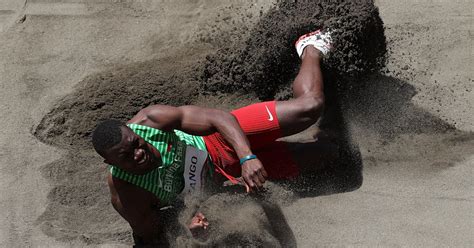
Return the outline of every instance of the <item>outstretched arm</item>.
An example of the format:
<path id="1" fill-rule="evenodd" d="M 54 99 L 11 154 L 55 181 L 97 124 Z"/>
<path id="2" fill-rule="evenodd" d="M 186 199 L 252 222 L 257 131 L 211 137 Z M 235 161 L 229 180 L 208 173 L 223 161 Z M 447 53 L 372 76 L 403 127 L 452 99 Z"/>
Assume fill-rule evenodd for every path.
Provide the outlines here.
<path id="1" fill-rule="evenodd" d="M 175 129 L 181 130 L 189 134 L 203 136 L 211 134 L 218 131 L 233 148 L 240 159 L 252 154 L 248 140 L 234 116 L 227 112 L 216 109 L 204 108 L 196 106 L 187 106 L 175 107 L 163 105 L 153 105 L 142 110 L 128 122 L 150 126 L 165 131 L 171 131 Z M 245 162 L 242 167 L 242 175 L 247 185 L 251 188 L 258 188 L 262 186 L 265 181 L 267 174 L 261 163 L 258 159 L 252 159 Z"/>

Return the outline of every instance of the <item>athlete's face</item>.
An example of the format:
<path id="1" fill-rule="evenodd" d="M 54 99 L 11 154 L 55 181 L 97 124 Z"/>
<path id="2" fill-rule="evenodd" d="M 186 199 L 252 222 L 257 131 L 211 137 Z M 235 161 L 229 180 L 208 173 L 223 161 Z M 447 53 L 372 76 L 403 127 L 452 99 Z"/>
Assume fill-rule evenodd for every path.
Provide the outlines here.
<path id="1" fill-rule="evenodd" d="M 120 143 L 107 150 L 104 155 L 105 160 L 104 162 L 118 167 L 132 174 L 144 174 L 155 168 L 161 160 L 159 153 L 151 144 L 147 143 L 144 139 L 137 135 L 128 127 L 122 127 L 122 139 Z"/>

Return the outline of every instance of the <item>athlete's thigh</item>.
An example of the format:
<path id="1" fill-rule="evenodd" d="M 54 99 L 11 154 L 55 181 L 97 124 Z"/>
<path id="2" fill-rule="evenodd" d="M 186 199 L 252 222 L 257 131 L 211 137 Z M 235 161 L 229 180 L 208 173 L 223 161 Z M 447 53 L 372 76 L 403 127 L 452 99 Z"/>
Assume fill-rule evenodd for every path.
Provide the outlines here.
<path id="1" fill-rule="evenodd" d="M 239 123 L 239 124 L 249 140 L 252 149 L 257 150 L 269 145 L 277 139 L 281 137 L 282 135 L 278 118 L 276 112 L 275 101 L 270 101 L 268 102 L 264 102 L 252 104 L 242 108 L 237 109 L 231 112 L 235 116 Z"/>

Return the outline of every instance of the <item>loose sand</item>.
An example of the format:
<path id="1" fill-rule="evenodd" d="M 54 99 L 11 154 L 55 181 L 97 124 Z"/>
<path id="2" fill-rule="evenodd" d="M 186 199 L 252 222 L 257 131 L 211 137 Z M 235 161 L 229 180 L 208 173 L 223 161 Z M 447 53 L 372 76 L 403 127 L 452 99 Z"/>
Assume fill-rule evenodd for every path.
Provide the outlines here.
<path id="1" fill-rule="evenodd" d="M 5 247 L 70 246 L 125 246 L 131 243 L 128 225 L 111 208 L 104 179 L 105 169 L 87 144 L 87 137 L 95 120 L 110 117 L 126 119 L 143 106 L 157 102 L 178 105 L 191 103 L 228 109 L 273 96 L 284 98 L 288 96 L 287 84 L 294 72 L 295 55 L 284 42 L 295 38 L 298 32 L 322 25 L 361 31 L 336 34 L 347 46 L 340 46 L 337 54 L 326 61 L 327 81 L 335 82 L 329 91 L 336 114 L 326 118 L 322 125 L 340 131 L 345 145 L 350 139 L 359 145 L 346 147 L 347 161 L 357 162 L 360 153 L 364 166 L 362 187 L 350 193 L 332 194 L 351 190 L 360 186 L 360 167 L 345 165 L 313 180 L 310 191 L 272 184 L 270 195 L 263 201 L 225 194 L 212 197 L 203 204 L 196 205 L 194 200 L 185 199 L 186 207 L 177 217 L 176 228 L 168 234 L 172 243 L 183 245 L 191 243 L 180 226 L 195 208 L 215 215 L 213 222 L 225 231 L 211 233 L 213 240 L 203 244 L 235 243 L 308 247 L 323 246 L 471 246 L 474 242 L 472 166 L 474 162 L 474 111 L 472 38 L 472 3 L 468 1 L 425 1 L 407 2 L 376 1 L 384 25 L 388 52 L 387 63 L 380 73 L 367 77 L 370 71 L 376 71 L 384 62 L 380 55 L 385 49 L 383 36 L 371 2 L 360 1 L 332 9 L 339 5 L 328 1 L 319 8 L 300 0 L 299 10 L 283 3 L 276 10 L 270 2 L 172 1 L 60 1 L 38 0 L 22 3 L 8 0 L 0 3 L 1 80 L 2 120 L 0 163 L 1 212 L 0 245 Z M 234 226 L 225 221 L 226 214 L 253 217 L 247 221 L 240 217 Z M 240 87 L 233 82 L 241 82 L 249 92 L 244 98 L 234 91 Z M 299 188 L 306 189 L 309 182 L 303 181 Z M 348 18 L 330 19 L 336 14 Z M 261 39 L 258 33 L 270 39 Z"/>

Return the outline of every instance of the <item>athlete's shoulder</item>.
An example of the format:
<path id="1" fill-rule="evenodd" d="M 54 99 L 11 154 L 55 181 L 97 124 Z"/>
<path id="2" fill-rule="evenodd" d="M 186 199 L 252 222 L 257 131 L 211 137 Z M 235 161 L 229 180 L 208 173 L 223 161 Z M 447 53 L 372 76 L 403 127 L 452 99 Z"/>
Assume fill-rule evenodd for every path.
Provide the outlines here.
<path id="1" fill-rule="evenodd" d="M 125 201 L 128 202 L 133 202 L 148 203 L 154 205 L 159 205 L 159 199 L 155 195 L 148 191 L 133 184 L 119 178 L 115 177 L 110 173 L 107 174 L 107 180 L 112 199 L 120 199 L 121 202 Z"/>
<path id="2" fill-rule="evenodd" d="M 118 191 L 126 191 L 131 187 L 135 185 L 129 183 L 126 181 L 119 178 L 113 176 L 111 172 L 109 172 L 107 176 L 107 181 L 111 195 L 113 196 L 111 197 L 118 196 Z"/>
<path id="3" fill-rule="evenodd" d="M 138 124 L 144 126 L 146 126 L 164 131 L 169 132 L 176 128 L 177 123 L 181 122 L 181 113 L 182 111 L 180 107 L 176 107 L 165 105 L 153 105 L 145 108 L 141 110 L 132 118 L 126 124 Z"/>

